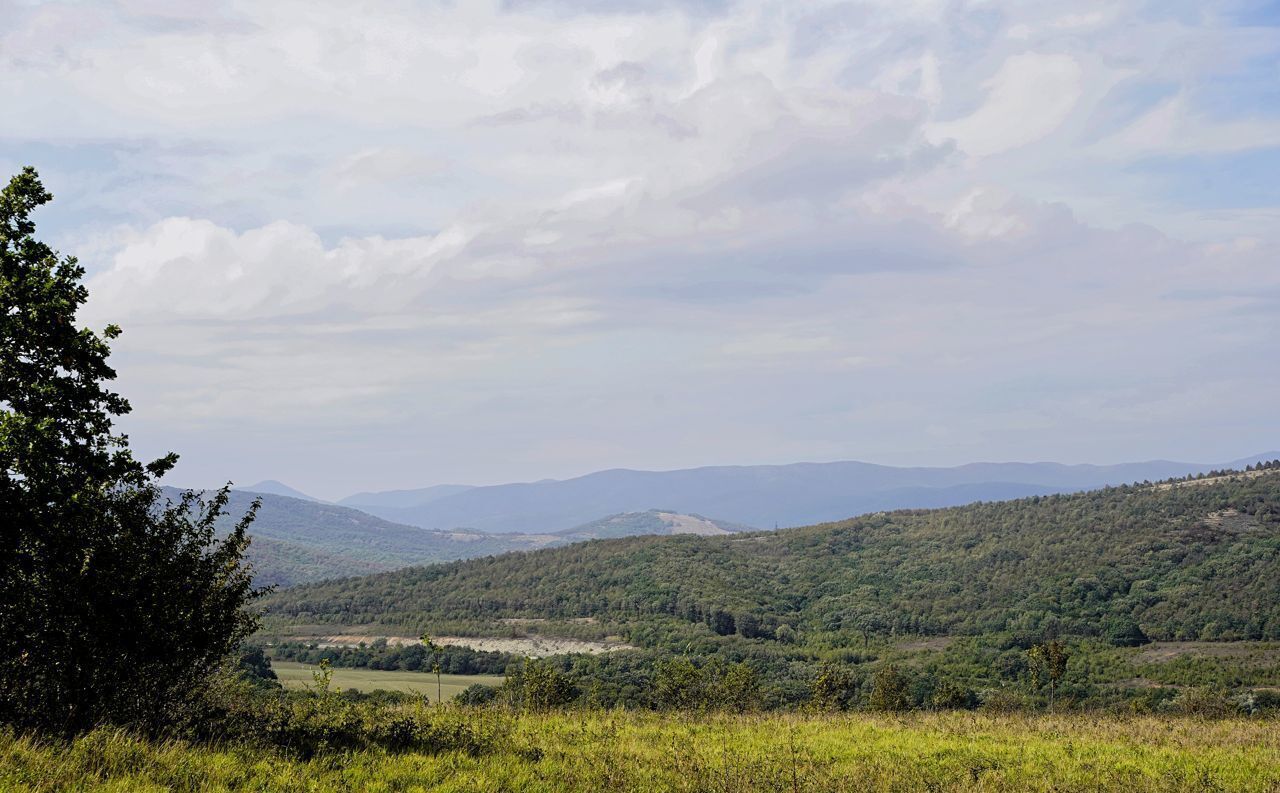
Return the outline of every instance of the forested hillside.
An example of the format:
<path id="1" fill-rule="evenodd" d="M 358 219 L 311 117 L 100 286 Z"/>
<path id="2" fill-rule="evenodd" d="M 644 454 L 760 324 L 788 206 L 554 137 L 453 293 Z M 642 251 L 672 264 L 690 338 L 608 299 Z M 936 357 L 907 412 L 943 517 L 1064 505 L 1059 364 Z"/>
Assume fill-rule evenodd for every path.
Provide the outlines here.
<path id="1" fill-rule="evenodd" d="M 1082 494 L 1043 496 L 939 510 L 878 513 L 841 522 L 776 532 L 714 537 L 679 536 L 622 538 L 306 586 L 275 594 L 267 602 L 270 615 L 283 620 L 359 624 L 377 621 L 417 628 L 441 621 L 594 617 L 604 623 L 628 627 L 631 640 L 644 642 L 643 623 L 664 620 L 705 626 L 714 633 L 768 638 L 800 636 L 836 644 L 856 642 L 864 633 L 983 634 L 1019 628 L 1085 636 L 1111 633 L 1118 641 L 1150 639 L 1280 639 L 1280 472 L 1273 463 L 1267 470 L 1165 484 L 1116 487 Z"/>
<path id="2" fill-rule="evenodd" d="M 261 508 L 250 532 L 253 539 L 247 553 L 257 584 L 286 586 L 299 583 L 399 569 L 410 565 L 450 561 L 562 543 L 568 540 L 544 535 L 493 535 L 464 531 L 431 531 L 387 521 L 351 508 L 279 495 L 231 490 L 227 516 L 222 519 L 223 528 L 231 528 L 230 516 L 243 514 L 255 499 L 261 500 Z M 175 499 L 179 491 L 166 488 L 166 496 Z"/>

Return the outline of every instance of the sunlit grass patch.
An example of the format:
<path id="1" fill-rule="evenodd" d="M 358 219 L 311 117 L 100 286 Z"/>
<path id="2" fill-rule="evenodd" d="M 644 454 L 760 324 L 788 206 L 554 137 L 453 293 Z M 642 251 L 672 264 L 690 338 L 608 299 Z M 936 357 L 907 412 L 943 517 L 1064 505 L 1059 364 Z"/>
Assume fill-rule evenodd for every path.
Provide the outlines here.
<path id="1" fill-rule="evenodd" d="M 269 751 L 145 741 L 116 730 L 99 730 L 66 745 L 10 736 L 0 737 L 0 790 L 345 791 L 529 791 L 646 790 L 705 791 L 920 791 L 1267 791 L 1280 789 L 1280 724 L 1274 721 L 1068 715 L 996 715 L 965 712 L 892 715 L 691 715 L 643 712 L 572 711 L 542 715 L 508 715 L 449 708 L 442 717 L 502 721 L 501 741 L 485 752 L 395 753 L 377 749 L 321 754 L 307 760 L 291 759 Z"/>

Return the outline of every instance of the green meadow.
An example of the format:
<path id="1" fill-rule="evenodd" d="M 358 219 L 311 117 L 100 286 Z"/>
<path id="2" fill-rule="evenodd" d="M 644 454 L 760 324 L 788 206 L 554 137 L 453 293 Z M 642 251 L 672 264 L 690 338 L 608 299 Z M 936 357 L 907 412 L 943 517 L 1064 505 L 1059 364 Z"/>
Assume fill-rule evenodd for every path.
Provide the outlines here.
<path id="1" fill-rule="evenodd" d="M 332 678 L 330 687 L 335 690 L 355 689 L 366 693 L 378 690 L 384 690 L 425 695 L 434 700 L 437 692 L 437 680 L 435 674 L 407 671 L 392 671 L 346 668 L 331 668 Z M 284 688 L 298 689 L 316 685 L 314 675 L 318 670 L 317 666 L 286 661 L 274 661 L 271 666 Z M 471 685 L 477 684 L 496 686 L 502 683 L 503 677 L 499 675 L 471 675 L 441 674 L 440 679 L 440 688 L 445 700 L 451 699 Z"/>
<path id="2" fill-rule="evenodd" d="M 524 714 L 446 706 L 436 716 L 443 723 L 469 722 L 486 741 L 468 748 L 422 753 L 370 750 L 320 754 L 307 761 L 255 749 L 144 741 L 115 730 L 98 730 L 65 744 L 0 735 L 0 789 L 19 791 L 89 790 L 98 791 L 601 791 L 866 791 L 1274 791 L 1280 788 L 1280 722 L 1273 720 L 1002 714 L 964 712 L 834 715 L 809 714 L 676 716 L 641 712 L 600 711 Z"/>

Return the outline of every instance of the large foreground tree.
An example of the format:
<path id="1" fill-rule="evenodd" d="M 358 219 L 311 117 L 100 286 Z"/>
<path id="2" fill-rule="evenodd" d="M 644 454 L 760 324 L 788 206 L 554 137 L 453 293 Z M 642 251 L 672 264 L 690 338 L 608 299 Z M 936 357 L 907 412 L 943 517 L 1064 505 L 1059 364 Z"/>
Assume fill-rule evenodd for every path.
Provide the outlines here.
<path id="1" fill-rule="evenodd" d="M 34 170 L 28 167 L 0 191 L 0 698 L 0 724 L 70 733 L 106 722 L 154 729 L 188 715 L 221 662 L 257 625 L 247 606 L 256 593 L 243 558 L 252 511 L 224 536 L 213 525 L 226 503 L 226 489 L 206 501 L 189 492 L 174 503 L 162 497 L 157 480 L 177 462 L 174 454 L 144 465 L 131 455 L 125 436 L 114 433 L 113 420 L 131 410 L 126 400 L 105 386 L 116 374 L 108 364 L 109 342 L 121 333 L 113 324 L 99 333 L 77 326 L 77 312 L 87 299 L 83 268 L 36 239 L 32 211 L 51 200 Z"/>

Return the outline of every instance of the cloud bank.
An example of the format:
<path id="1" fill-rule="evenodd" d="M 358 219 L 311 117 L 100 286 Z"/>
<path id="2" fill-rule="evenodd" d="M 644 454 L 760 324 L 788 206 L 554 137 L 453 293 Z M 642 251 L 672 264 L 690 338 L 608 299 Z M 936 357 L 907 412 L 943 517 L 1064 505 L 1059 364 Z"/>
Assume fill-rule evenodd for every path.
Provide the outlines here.
<path id="1" fill-rule="evenodd" d="M 195 10 L 151 3 L 15 5 L 0 40 L 0 102 L 23 110 L 0 121 L 0 165 L 37 164 L 59 197 L 45 227 L 92 268 L 90 321 L 125 326 L 116 362 L 137 412 L 128 427 L 142 448 L 185 452 L 181 475 L 194 482 L 273 477 L 335 496 L 352 489 L 567 475 L 614 465 L 653 467 L 847 458 L 906 463 L 1026 458 L 1104 461 L 1154 456 L 1228 458 L 1275 445 L 1280 292 L 1275 190 L 1195 189 L 1219 162 L 1244 172 L 1280 174 L 1280 115 L 1265 98 L 1280 60 L 1280 30 L 1238 8 L 1114 3 L 921 2 L 581 6 L 561 3 L 206 4 Z"/>

